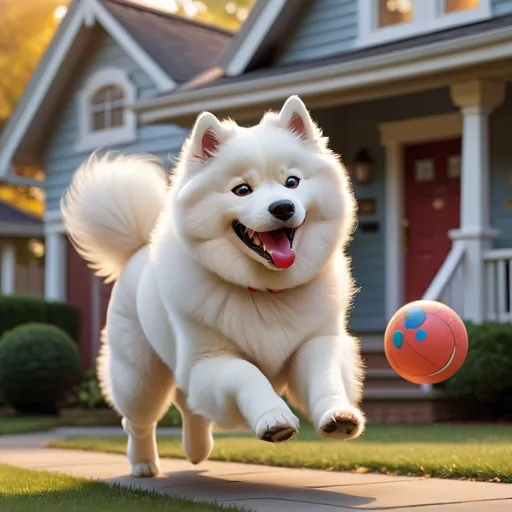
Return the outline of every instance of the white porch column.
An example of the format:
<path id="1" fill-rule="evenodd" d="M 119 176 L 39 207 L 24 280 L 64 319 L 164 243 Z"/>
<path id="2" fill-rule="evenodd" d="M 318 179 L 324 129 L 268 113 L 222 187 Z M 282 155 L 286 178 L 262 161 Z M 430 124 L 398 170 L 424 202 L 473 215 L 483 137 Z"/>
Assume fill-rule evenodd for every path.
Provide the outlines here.
<path id="1" fill-rule="evenodd" d="M 485 80 L 476 80 L 452 85 L 451 90 L 452 101 L 460 107 L 463 118 L 462 160 L 461 177 L 461 198 L 460 229 L 451 233 L 452 240 L 465 240 L 467 247 L 467 253 L 465 265 L 465 281 L 468 291 L 465 295 L 464 314 L 465 318 L 479 324 L 484 320 L 485 310 L 485 276 L 483 258 L 484 251 L 490 247 L 491 241 L 498 233 L 490 227 L 490 165 L 489 142 L 489 117 L 492 111 L 505 100 L 505 83 Z"/>
<path id="2" fill-rule="evenodd" d="M 1 292 L 5 295 L 11 295 L 15 293 L 15 284 L 16 262 L 15 248 L 13 244 L 7 243 L 1 247 Z"/>
<path id="3" fill-rule="evenodd" d="M 66 291 L 65 287 L 66 281 L 67 246 L 66 241 L 66 237 L 63 233 L 50 231 L 45 234 L 45 298 L 51 300 L 65 300 L 66 296 Z"/>

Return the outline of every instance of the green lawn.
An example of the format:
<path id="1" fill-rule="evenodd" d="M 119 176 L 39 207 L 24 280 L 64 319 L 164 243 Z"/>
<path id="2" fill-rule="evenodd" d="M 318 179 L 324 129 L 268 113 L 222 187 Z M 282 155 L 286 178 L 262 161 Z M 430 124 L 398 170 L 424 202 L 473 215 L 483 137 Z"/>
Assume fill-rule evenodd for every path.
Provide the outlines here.
<path id="1" fill-rule="evenodd" d="M 334 471 L 380 472 L 390 474 L 428 475 L 445 478 L 466 478 L 512 482 L 512 425 L 463 425 L 441 424 L 409 425 L 375 425 L 369 425 L 363 439 L 345 442 L 319 439 L 308 425 L 303 425 L 297 439 L 277 445 L 262 442 L 248 436 L 217 434 L 216 445 L 210 459 L 279 466 L 323 469 Z M 52 446 L 119 453 L 124 453 L 126 440 L 122 437 L 108 438 L 85 438 L 81 437 L 53 443 Z M 159 441 L 160 454 L 165 457 L 184 458 L 179 437 L 162 437 Z"/>
<path id="2" fill-rule="evenodd" d="M 209 512 L 225 510 L 242 510 L 233 508 L 229 509 L 207 504 L 200 504 L 155 494 L 126 489 L 119 486 L 111 486 L 101 483 L 88 480 L 39 471 L 26 470 L 0 464 L 0 511 L 5 512 L 119 512 Z"/>
<path id="3" fill-rule="evenodd" d="M 0 416 L 0 435 L 20 434 L 25 433 L 49 430 L 57 425 L 57 418 L 53 417 L 37 416 L 33 417 L 13 416 L 4 417 Z"/>

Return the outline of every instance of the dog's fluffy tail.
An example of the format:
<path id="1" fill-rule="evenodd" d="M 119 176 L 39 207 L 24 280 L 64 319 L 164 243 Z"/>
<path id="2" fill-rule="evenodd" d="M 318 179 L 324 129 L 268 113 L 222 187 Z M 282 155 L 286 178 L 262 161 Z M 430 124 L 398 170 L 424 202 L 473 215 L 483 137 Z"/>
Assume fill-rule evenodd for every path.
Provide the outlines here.
<path id="1" fill-rule="evenodd" d="M 76 249 L 98 276 L 104 277 L 107 282 L 115 280 L 120 274 L 125 264 L 136 251 L 147 244 L 164 205 L 168 182 L 162 166 L 156 158 L 140 155 L 122 155 L 113 157 L 109 155 L 99 158 L 93 154 L 76 172 L 70 186 L 61 202 L 61 212 L 71 240 Z"/>

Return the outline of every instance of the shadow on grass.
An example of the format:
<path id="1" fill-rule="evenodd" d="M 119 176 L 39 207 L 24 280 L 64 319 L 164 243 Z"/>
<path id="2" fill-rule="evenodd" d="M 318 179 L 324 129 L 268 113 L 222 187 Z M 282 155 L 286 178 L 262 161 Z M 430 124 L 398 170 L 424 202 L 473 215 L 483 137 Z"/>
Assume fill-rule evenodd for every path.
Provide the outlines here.
<path id="1" fill-rule="evenodd" d="M 196 502 L 186 498 L 158 494 L 150 490 L 145 492 L 134 488 L 126 488 L 111 482 L 109 484 L 40 471 L 24 470 L 19 468 L 0 465 L 0 511 L 5 512 L 25 512 L 29 511 L 42 512 L 140 512 L 148 511 L 155 512 L 216 512 L 224 510 L 238 511 L 242 509 L 229 506 L 218 506 L 212 503 Z"/>

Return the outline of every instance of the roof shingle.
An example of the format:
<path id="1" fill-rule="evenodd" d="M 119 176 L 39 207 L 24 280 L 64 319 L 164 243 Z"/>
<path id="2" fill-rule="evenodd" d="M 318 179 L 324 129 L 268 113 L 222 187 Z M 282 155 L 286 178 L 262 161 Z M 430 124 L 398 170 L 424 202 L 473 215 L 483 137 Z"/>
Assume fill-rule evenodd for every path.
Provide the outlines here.
<path id="1" fill-rule="evenodd" d="M 130 2 L 126 0 L 102 0 L 102 2 L 111 13 L 123 26 L 133 38 L 160 67 L 178 84 L 183 84 L 216 64 L 220 56 L 233 37 L 233 33 L 214 26 L 206 24 Z"/>

